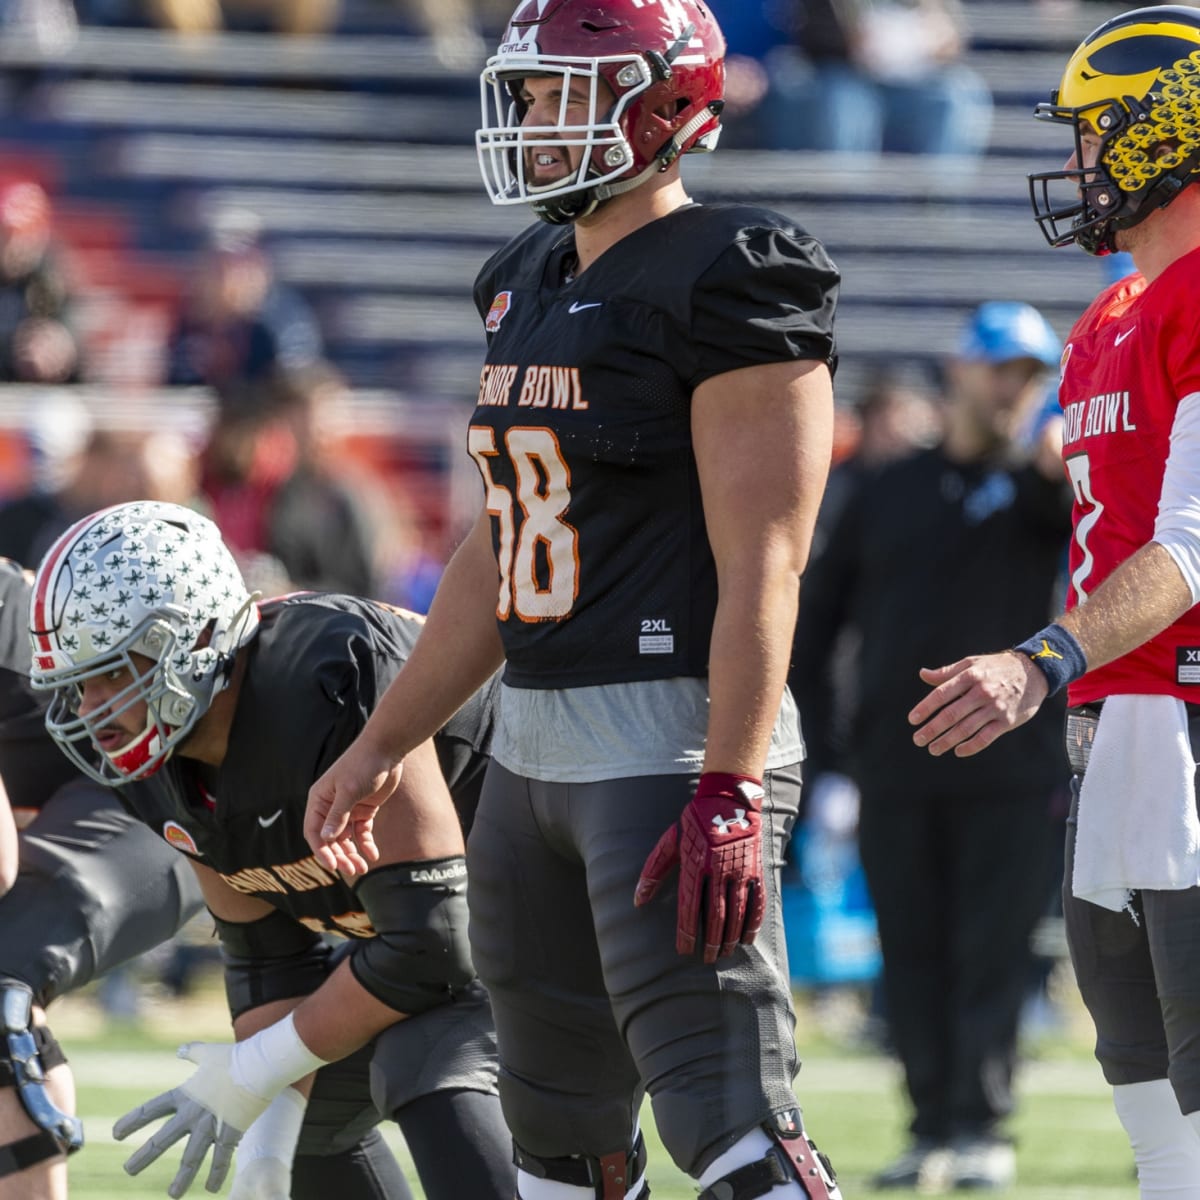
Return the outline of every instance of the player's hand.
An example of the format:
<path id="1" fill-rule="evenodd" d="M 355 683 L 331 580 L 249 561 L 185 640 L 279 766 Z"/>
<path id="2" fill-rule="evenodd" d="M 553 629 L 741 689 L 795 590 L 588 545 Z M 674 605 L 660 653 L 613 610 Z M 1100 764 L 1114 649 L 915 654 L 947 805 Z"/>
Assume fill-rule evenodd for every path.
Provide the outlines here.
<path id="1" fill-rule="evenodd" d="M 360 736 L 310 788 L 304 823 L 305 838 L 318 860 L 329 869 L 350 876 L 364 874 L 380 856 L 373 835 L 374 817 L 379 808 L 396 790 L 402 774 L 402 765 L 374 752 Z"/>
<path id="2" fill-rule="evenodd" d="M 910 724 L 917 726 L 912 741 L 937 757 L 952 750 L 958 758 L 977 754 L 1006 732 L 1027 722 L 1038 710 L 1049 691 L 1046 677 L 1030 659 L 1018 652 L 1006 651 L 999 653 L 969 657 L 943 667 L 921 669 L 920 678 L 934 689 L 907 714 Z"/>
<path id="3" fill-rule="evenodd" d="M 234 1164 L 234 1177 L 228 1200 L 289 1200 L 291 1194 L 292 1164 L 306 1108 L 306 1098 L 293 1087 L 285 1087 L 266 1110 L 246 1132 L 237 1149 Z"/>
<path id="4" fill-rule="evenodd" d="M 127 1173 L 137 1174 L 183 1136 L 188 1138 L 179 1170 L 168 1192 L 174 1198 L 181 1196 L 191 1184 L 210 1147 L 214 1152 L 206 1187 L 210 1191 L 218 1191 L 227 1173 L 235 1145 L 285 1087 L 326 1063 L 309 1049 L 296 1030 L 292 1013 L 237 1044 L 194 1043 L 180 1047 L 179 1056 L 196 1064 L 198 1068 L 185 1083 L 155 1098 L 122 1117 L 114 1127 L 114 1137 L 120 1140 L 159 1117 L 172 1117 L 124 1164 Z"/>
<path id="5" fill-rule="evenodd" d="M 764 794 L 760 781 L 749 777 L 709 772 L 701 776 L 696 793 L 677 822 L 664 833 L 646 861 L 635 894 L 635 905 L 641 906 L 650 901 L 676 863 L 680 867 L 676 947 L 679 954 L 692 955 L 702 933 L 704 962 L 711 963 L 734 952 L 736 945 L 752 943 L 764 919 L 765 907 L 761 837 L 761 810 Z"/>
<path id="6" fill-rule="evenodd" d="M 268 1106 L 273 1096 L 264 1096 L 233 1080 L 233 1044 L 194 1043 L 180 1047 L 179 1054 L 199 1067 L 185 1083 L 150 1100 L 121 1117 L 114 1126 L 113 1135 L 119 1141 L 165 1115 L 171 1118 L 123 1164 L 127 1173 L 135 1176 L 183 1137 L 188 1138 L 176 1176 L 167 1191 L 176 1200 L 189 1189 L 211 1147 L 213 1155 L 205 1187 L 211 1192 L 219 1191 L 229 1168 L 234 1150 L 243 1133 Z"/>

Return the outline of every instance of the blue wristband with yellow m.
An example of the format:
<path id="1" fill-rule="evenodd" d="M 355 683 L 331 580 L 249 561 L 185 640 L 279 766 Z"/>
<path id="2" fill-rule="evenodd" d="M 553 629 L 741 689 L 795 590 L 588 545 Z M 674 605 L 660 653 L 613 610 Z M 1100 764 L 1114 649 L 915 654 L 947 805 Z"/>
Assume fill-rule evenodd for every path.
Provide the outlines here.
<path id="1" fill-rule="evenodd" d="M 1072 634 L 1057 623 L 1052 623 L 1025 641 L 1014 647 L 1016 651 L 1029 657 L 1046 678 L 1049 684 L 1049 693 L 1054 694 L 1086 673 L 1087 667 L 1085 656 L 1079 644 Z"/>

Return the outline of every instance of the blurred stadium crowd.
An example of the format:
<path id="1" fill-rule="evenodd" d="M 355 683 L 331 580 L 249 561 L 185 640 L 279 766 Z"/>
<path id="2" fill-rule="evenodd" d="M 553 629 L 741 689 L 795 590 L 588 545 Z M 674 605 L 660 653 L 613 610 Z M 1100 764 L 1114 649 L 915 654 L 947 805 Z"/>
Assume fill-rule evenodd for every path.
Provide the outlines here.
<path id="1" fill-rule="evenodd" d="M 465 480 L 456 419 L 473 399 L 482 348 L 468 292 L 476 268 L 525 218 L 490 206 L 478 187 L 471 145 L 477 120 L 477 69 L 509 10 L 505 0 L 220 0 L 10 0 L 0 5 L 0 380 L 25 386 L 0 390 L 0 499 L 27 501 L 5 515 L 0 550 L 26 558 L 50 533 L 26 528 L 40 513 L 107 500 L 104 460 L 122 455 L 114 475 L 131 487 L 139 454 L 172 494 L 209 505 L 241 552 L 298 583 L 362 587 L 418 609 L 461 526 Z M 837 19 L 852 8 L 806 0 L 716 0 L 732 56 L 723 153 L 693 164 L 688 176 L 699 199 L 753 198 L 798 218 L 828 244 L 844 275 L 839 385 L 845 454 L 859 437 L 857 405 L 883 371 L 936 366 L 962 316 L 983 299 L 1034 301 L 1060 330 L 1103 281 L 1100 267 L 1078 255 L 1047 273 L 1024 195 L 1023 174 L 1062 155 L 1054 137 L 1028 119 L 1070 45 L 1115 7 L 1083 2 L 938 0 L 861 6 L 858 28 Z M 360 551 L 353 573 L 277 544 L 282 511 L 313 504 L 318 491 Z M 300 467 L 307 485 L 282 487 Z M 317 539 L 329 527 L 300 520 Z"/>
<path id="2" fill-rule="evenodd" d="M 299 587 L 343 588 L 423 611 L 476 499 L 473 471 L 461 450 L 464 419 L 474 400 L 483 346 L 469 291 L 478 265 L 525 222 L 524 212 L 490 206 L 478 183 L 472 140 L 478 120 L 478 70 L 511 7 L 496 0 L 0 0 L 0 553 L 31 564 L 72 517 L 142 495 L 196 505 L 215 517 L 254 585 L 268 593 Z M 1057 133 L 1030 120 L 1031 107 L 1055 84 L 1066 51 L 1119 6 L 1076 0 L 925 0 L 852 6 L 808 0 L 712 0 L 730 43 L 729 103 L 722 153 L 689 163 L 688 180 L 698 200 L 752 199 L 796 218 L 825 242 L 841 268 L 838 458 L 853 454 L 881 394 L 898 389 L 919 405 L 920 444 L 934 439 L 941 369 L 966 314 L 987 299 L 1034 302 L 1061 335 L 1106 279 L 1104 262 L 1063 254 L 1048 271 L 1044 244 L 1029 216 L 1024 174 L 1058 163 L 1065 154 Z"/>

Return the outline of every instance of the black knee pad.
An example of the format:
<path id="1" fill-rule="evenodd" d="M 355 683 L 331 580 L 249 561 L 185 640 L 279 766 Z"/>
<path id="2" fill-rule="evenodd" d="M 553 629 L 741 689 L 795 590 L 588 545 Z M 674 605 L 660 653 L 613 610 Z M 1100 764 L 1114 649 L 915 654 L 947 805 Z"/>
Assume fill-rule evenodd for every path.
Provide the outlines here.
<path id="1" fill-rule="evenodd" d="M 828 1158 L 819 1151 L 804 1131 L 799 1110 L 794 1109 L 774 1114 L 772 1121 L 762 1126 L 775 1143 L 762 1159 L 731 1171 L 700 1193 L 699 1200 L 753 1200 L 766 1195 L 777 1187 L 798 1181 L 809 1200 L 840 1200 L 841 1194 L 837 1187 L 836 1175 Z"/>
<path id="2" fill-rule="evenodd" d="M 639 1130 L 632 1150 L 618 1151 L 596 1157 L 586 1155 L 552 1158 L 531 1155 L 514 1142 L 514 1162 L 519 1170 L 535 1177 L 582 1188 L 592 1187 L 597 1200 L 624 1200 L 630 1186 L 646 1173 L 647 1155 L 643 1136 Z M 643 1193 L 648 1195 L 648 1188 L 643 1187 Z"/>
<path id="3" fill-rule="evenodd" d="M 411 1016 L 449 1002 L 475 979 L 467 938 L 468 919 L 465 860 L 461 855 L 439 859 L 387 864 L 368 872 L 353 889 L 371 920 L 376 936 L 357 942 L 349 962 L 355 978 L 370 994 L 398 1011 Z"/>

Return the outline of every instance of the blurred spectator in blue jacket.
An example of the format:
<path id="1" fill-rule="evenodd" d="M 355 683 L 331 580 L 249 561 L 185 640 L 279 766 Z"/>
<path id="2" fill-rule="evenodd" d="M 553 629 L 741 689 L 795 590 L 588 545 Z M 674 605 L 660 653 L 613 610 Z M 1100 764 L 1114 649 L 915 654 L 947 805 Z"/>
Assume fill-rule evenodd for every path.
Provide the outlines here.
<path id="1" fill-rule="evenodd" d="M 206 385 L 217 388 L 266 380 L 278 372 L 303 369 L 322 357 L 322 338 L 313 313 L 299 293 L 277 280 L 269 257 L 260 240 L 258 219 L 254 214 L 240 210 L 224 214 L 216 223 L 208 246 L 198 263 L 193 286 L 168 345 L 167 383 L 174 385 Z"/>
<path id="2" fill-rule="evenodd" d="M 965 32 L 958 0 L 791 0 L 792 47 L 770 54 L 771 87 L 763 112 L 767 140 L 773 148 L 860 152 L 902 152 L 970 157 L 984 153 L 990 132 L 992 103 L 987 83 L 963 62 Z"/>

